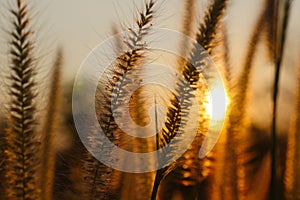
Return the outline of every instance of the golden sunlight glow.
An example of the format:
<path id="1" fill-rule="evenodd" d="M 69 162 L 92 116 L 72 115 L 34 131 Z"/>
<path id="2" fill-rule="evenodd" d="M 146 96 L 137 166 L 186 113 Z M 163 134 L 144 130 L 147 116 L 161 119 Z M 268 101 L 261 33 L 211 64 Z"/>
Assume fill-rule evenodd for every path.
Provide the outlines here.
<path id="1" fill-rule="evenodd" d="M 206 109 L 209 116 L 212 121 L 219 121 L 224 119 L 226 113 L 226 109 L 229 101 L 228 97 L 222 86 L 222 84 L 220 84 L 212 88 L 211 89 L 207 97 L 207 102 Z"/>

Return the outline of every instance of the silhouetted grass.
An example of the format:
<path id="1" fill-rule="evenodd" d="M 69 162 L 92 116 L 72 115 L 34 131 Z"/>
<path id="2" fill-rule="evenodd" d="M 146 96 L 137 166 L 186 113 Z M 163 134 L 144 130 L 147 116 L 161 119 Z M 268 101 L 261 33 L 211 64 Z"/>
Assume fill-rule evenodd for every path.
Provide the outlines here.
<path id="1" fill-rule="evenodd" d="M 58 50 L 49 79 L 42 80 L 49 81 L 48 97 L 44 99 L 37 98 L 43 92 L 38 81 L 40 67 L 38 63 L 36 39 L 32 36 L 37 33 L 32 24 L 37 17 L 31 16 L 28 1 L 14 0 L 9 11 L 11 28 L 8 33 L 9 62 L 7 68 L 9 75 L 5 80 L 8 84 L 4 89 L 8 97 L 8 111 L 4 116 L 7 122 L 0 123 L 0 199 L 17 200 L 85 199 L 89 200 L 108 199 L 204 199 L 227 199 L 241 200 L 256 197 L 266 200 L 268 191 L 270 200 L 283 198 L 280 194 L 285 192 L 285 199 L 299 199 L 299 160 L 299 141 L 300 90 L 298 82 L 295 98 L 295 107 L 287 138 L 287 152 L 281 152 L 286 158 L 284 179 L 278 175 L 278 154 L 275 149 L 284 142 L 276 129 L 279 86 L 279 82 L 287 35 L 287 29 L 292 1 L 266 0 L 263 9 L 251 31 L 245 56 L 242 60 L 241 74 L 233 74 L 230 52 L 232 39 L 226 23 L 221 24 L 228 3 L 235 2 L 226 0 L 211 0 L 203 19 L 197 19 L 197 0 L 184 0 L 181 32 L 188 36 L 195 38 L 195 44 L 188 44 L 186 38 L 179 42 L 180 52 L 188 56 L 187 60 L 179 58 L 176 67 L 180 72 L 175 81 L 175 92 L 165 105 L 166 113 L 162 130 L 156 129 L 157 136 L 145 139 L 128 136 L 118 125 L 115 118 L 121 117 L 120 106 L 136 82 L 143 78 L 141 74 L 135 74 L 129 78 L 130 71 L 138 68 L 154 57 L 148 53 L 150 44 L 145 39 L 151 31 L 156 12 L 158 1 L 152 0 L 144 1 L 144 10 L 138 10 L 133 21 L 134 27 L 126 27 L 127 34 L 117 38 L 114 45 L 115 53 L 120 55 L 106 71 L 99 83 L 95 96 L 96 113 L 99 123 L 107 137 L 120 148 L 137 153 L 158 150 L 158 156 L 150 161 L 135 160 L 133 164 L 139 169 L 162 160 L 169 159 L 185 146 L 180 143 L 192 135 L 187 119 L 193 118 L 191 108 L 193 99 L 196 98 L 199 108 L 197 112 L 197 134 L 183 155 L 168 166 L 153 172 L 142 174 L 125 173 L 108 167 L 93 157 L 92 153 L 86 150 L 78 137 L 72 136 L 73 147 L 57 157 L 55 138 L 62 127 L 76 134 L 69 109 L 67 117 L 61 115 L 60 109 L 63 105 L 60 94 L 64 88 L 61 85 L 62 51 Z M 211 156 L 201 159 L 197 155 L 208 132 L 210 120 L 206 109 L 206 96 L 208 92 L 208 86 L 205 80 L 213 77 L 209 77 L 209 66 L 207 56 L 213 56 L 214 51 L 222 43 L 224 55 L 215 58 L 222 59 L 224 64 L 223 71 L 230 100 L 223 131 L 226 140 L 216 144 L 217 149 Z M 266 131 L 257 130 L 250 124 L 247 112 L 250 108 L 249 99 L 252 84 L 257 84 L 252 81 L 254 65 L 260 42 L 264 42 L 269 60 L 273 61 L 275 70 L 272 101 L 272 129 L 271 140 L 267 139 Z M 147 126 L 149 119 L 147 111 L 151 103 L 155 103 L 155 126 L 160 122 L 157 105 L 161 98 L 155 88 L 153 100 L 148 97 L 146 87 L 140 87 L 132 95 L 129 107 L 133 121 L 141 126 Z M 95 150 L 102 149 L 101 153 L 109 158 L 113 154 L 109 150 L 99 134 L 90 132 L 89 142 Z M 264 175 L 270 179 L 264 181 L 265 185 L 252 192 L 257 180 Z M 133 132 L 137 130 L 129 124 L 127 119 L 121 121 Z M 121 158 L 120 165 L 124 166 L 128 164 L 126 158 Z M 47 107 L 41 115 L 35 107 Z M 115 25 L 112 32 L 117 33 L 121 31 Z M 195 21 L 199 23 L 199 27 L 193 27 Z M 221 30 L 221 42 L 217 36 Z M 171 149 L 167 152 L 163 149 L 167 146 Z M 67 186 L 60 187 L 60 184 L 71 184 Z M 266 156 L 270 151 L 270 157 Z"/>
<path id="2" fill-rule="evenodd" d="M 15 8 L 10 11 L 13 16 L 13 29 L 11 33 L 10 52 L 9 56 L 11 60 L 10 65 L 10 69 L 11 73 L 9 78 L 11 83 L 9 88 L 10 96 L 10 110 L 8 118 L 9 124 L 6 133 L 6 147 L 5 151 L 6 155 L 5 170 L 6 199 L 39 199 L 40 195 L 40 190 L 38 182 L 38 166 L 39 156 L 38 154 L 40 146 L 37 137 L 35 113 L 35 106 L 34 102 L 37 92 L 35 88 L 35 76 L 33 48 L 33 41 L 31 37 L 32 31 L 30 28 L 30 22 L 28 14 L 27 4 L 19 0 L 17 0 Z"/>

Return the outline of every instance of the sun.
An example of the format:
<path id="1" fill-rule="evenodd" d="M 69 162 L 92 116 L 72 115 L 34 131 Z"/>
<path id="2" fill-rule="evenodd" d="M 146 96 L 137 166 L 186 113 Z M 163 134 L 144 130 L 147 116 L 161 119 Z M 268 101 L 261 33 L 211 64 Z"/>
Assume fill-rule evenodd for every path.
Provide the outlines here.
<path id="1" fill-rule="evenodd" d="M 206 110 L 212 122 L 216 122 L 224 120 L 226 113 L 227 106 L 229 102 L 229 99 L 224 88 L 222 84 L 219 84 L 215 86 L 211 88 L 210 88 L 209 92 L 207 96 L 207 101 Z"/>

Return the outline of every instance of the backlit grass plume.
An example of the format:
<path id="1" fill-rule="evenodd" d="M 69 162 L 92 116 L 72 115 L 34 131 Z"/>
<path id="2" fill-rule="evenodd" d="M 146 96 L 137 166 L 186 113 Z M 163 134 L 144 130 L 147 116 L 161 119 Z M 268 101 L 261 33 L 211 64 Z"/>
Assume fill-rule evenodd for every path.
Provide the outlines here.
<path id="1" fill-rule="evenodd" d="M 208 87 L 207 83 L 205 83 L 205 78 L 211 78 L 206 74 L 209 74 L 209 64 L 205 57 L 204 53 L 208 53 L 208 55 L 212 55 L 212 51 L 216 44 L 215 37 L 220 24 L 220 21 L 223 15 L 226 8 L 227 0 L 223 1 L 214 1 L 210 6 L 207 11 L 203 21 L 200 25 L 196 39 L 198 44 L 200 44 L 205 49 L 194 49 L 190 56 L 192 61 L 193 66 L 196 66 L 196 68 L 200 68 L 204 76 L 200 75 L 200 79 L 197 84 L 196 96 L 198 101 L 199 111 L 200 116 L 197 134 L 193 142 L 188 149 L 178 161 L 174 170 L 175 177 L 177 177 L 177 182 L 182 184 L 184 186 L 190 186 L 197 187 L 207 176 L 210 172 L 209 162 L 206 158 L 200 159 L 198 158 L 200 149 L 204 138 L 207 133 L 208 129 L 208 122 L 209 122 L 206 109 L 206 99 Z M 199 194 L 195 194 L 196 196 Z"/>
<path id="2" fill-rule="evenodd" d="M 5 164 L 6 192 L 6 199 L 11 200 L 35 200 L 40 199 L 40 195 L 38 171 L 38 161 L 39 143 L 37 139 L 34 101 L 37 94 L 35 88 L 35 74 L 33 48 L 34 46 L 31 38 L 32 32 L 28 15 L 28 9 L 27 5 L 24 1 L 18 0 L 16 1 L 16 8 L 12 9 L 11 13 L 13 17 L 13 29 L 11 33 L 10 51 L 9 55 L 11 60 L 9 68 L 11 73 L 9 77 L 10 83 L 10 102 L 9 107 L 10 111 L 8 117 L 9 125 L 6 132 L 6 143 L 7 147 L 5 151 L 7 160 Z"/>
<path id="3" fill-rule="evenodd" d="M 101 126 L 105 135 L 116 145 L 121 146 L 124 142 L 122 136 L 124 134 L 115 121 L 114 117 L 118 117 L 118 106 L 123 99 L 127 96 L 127 87 L 130 87 L 130 83 L 126 75 L 127 72 L 139 66 L 143 57 L 143 52 L 145 49 L 143 38 L 149 31 L 153 17 L 154 1 L 151 0 L 145 3 L 145 10 L 139 13 L 136 23 L 137 28 L 128 28 L 128 34 L 124 41 L 125 45 L 117 44 L 117 47 L 124 47 L 123 51 L 114 64 L 111 65 L 109 69 L 105 72 L 105 76 L 100 80 L 96 94 L 96 112 Z M 106 193 L 109 192 L 112 194 L 117 192 L 120 181 L 120 172 L 112 169 L 99 162 L 95 158 L 88 156 L 84 171 L 86 183 L 86 190 L 85 192 L 87 199 L 107 199 L 112 198 Z M 107 157 L 110 157 L 111 152 L 107 152 L 106 149 L 108 144 L 100 144 L 101 139 L 97 141 L 97 138 L 90 138 L 95 148 L 101 148 Z"/>
<path id="4" fill-rule="evenodd" d="M 187 119 L 190 112 L 190 108 L 192 104 L 191 99 L 195 97 L 194 93 L 197 89 L 199 80 L 205 78 L 203 75 L 207 69 L 204 67 L 208 64 L 205 55 L 210 54 L 213 47 L 213 40 L 216 34 L 217 25 L 222 16 L 224 10 L 226 6 L 226 1 L 216 0 L 211 5 L 206 13 L 204 20 L 200 25 L 196 37 L 196 43 L 190 53 L 189 60 L 184 63 L 182 70 L 182 74 L 177 81 L 175 90 L 176 92 L 175 97 L 170 101 L 171 106 L 167 110 L 167 121 L 165 122 L 165 126 L 162 130 L 161 135 L 158 142 L 160 147 L 166 146 L 172 139 L 181 140 L 185 137 L 189 137 L 189 133 L 185 133 L 181 131 L 186 125 Z M 166 167 L 158 170 L 156 176 L 153 189 L 152 198 L 150 199 L 156 199 L 156 196 L 160 182 L 164 178 L 166 174 L 173 170 L 172 168 L 176 168 L 177 163 L 175 161 L 170 167 Z M 202 92 L 201 91 L 200 99 L 205 99 Z M 173 148 L 176 150 L 177 146 Z"/>
<path id="5" fill-rule="evenodd" d="M 129 31 L 128 38 L 125 39 L 126 46 L 126 50 L 122 55 L 118 57 L 116 65 L 111 67 L 114 67 L 108 70 L 108 78 L 110 79 L 112 76 L 112 80 L 105 80 L 105 81 L 100 83 L 106 85 L 105 89 L 101 91 L 101 96 L 104 100 L 104 105 L 102 109 L 104 109 L 103 114 L 99 117 L 100 123 L 103 126 L 105 134 L 111 134 L 114 130 L 118 128 L 114 122 L 113 111 L 110 105 L 115 105 L 124 97 L 121 95 L 127 95 L 126 90 L 123 89 L 127 83 L 122 81 L 128 81 L 126 78 L 126 73 L 133 68 L 138 67 L 141 63 L 141 59 L 143 55 L 142 51 L 145 50 L 145 46 L 143 42 L 143 38 L 148 32 L 151 27 L 151 23 L 153 16 L 153 12 L 154 2 L 152 0 L 146 3 L 146 8 L 144 12 L 140 12 L 140 17 L 136 20 L 137 30 L 130 28 L 127 30 Z"/>
<path id="6" fill-rule="evenodd" d="M 28 6 L 29 0 L 7 0 L 12 7 L 0 20 L 8 34 L 9 41 L 6 45 L 9 49 L 7 56 L 8 65 L 1 57 L 0 64 L 7 67 L 4 73 L 9 75 L 5 80 L 4 94 L 7 110 L 0 125 L 0 200 L 50 200 L 54 199 L 81 200 L 109 200 L 204 199 L 243 200 L 257 198 L 265 200 L 269 194 L 269 200 L 280 199 L 299 199 L 300 155 L 299 135 L 300 123 L 300 73 L 299 71 L 293 114 L 287 136 L 287 151 L 284 134 L 278 134 L 277 127 L 282 124 L 277 118 L 279 83 L 286 40 L 292 0 L 264 0 L 261 9 L 254 7 L 260 14 L 256 16 L 249 15 L 249 19 L 256 20 L 253 27 L 248 27 L 251 32 L 245 48 L 235 43 L 235 19 L 223 24 L 223 17 L 230 1 L 235 7 L 235 2 L 226 0 L 209 0 L 204 13 L 198 13 L 198 0 L 182 0 L 182 14 L 180 31 L 184 36 L 178 42 L 180 58 L 170 51 L 154 48 L 150 45 L 159 42 L 173 47 L 172 37 L 156 41 L 161 36 L 152 34 L 155 30 L 158 4 L 163 5 L 168 1 L 143 0 L 143 8 L 126 14 L 133 15 L 133 20 L 123 30 L 114 24 L 113 31 L 116 37 L 111 49 L 102 49 L 105 55 L 93 54 L 93 58 L 85 61 L 99 62 L 94 67 L 102 66 L 107 60 L 100 60 L 102 56 L 116 59 L 104 70 L 101 77 L 80 77 L 74 88 L 73 103 L 88 103 L 76 110 L 66 109 L 66 116 L 60 115 L 62 84 L 62 51 L 58 50 L 45 93 L 47 98 L 38 98 L 43 94 L 38 80 L 44 81 L 38 61 L 37 53 L 43 48 L 37 45 L 33 36 L 41 36 L 30 26 L 36 17 L 32 15 Z M 218 93 L 222 86 L 221 82 L 214 82 L 212 63 L 211 56 L 217 64 L 225 64 L 219 68 L 228 89 L 229 104 L 225 114 L 218 105 L 207 105 L 208 95 L 224 95 Z M 261 77 L 269 69 L 259 69 L 254 65 L 266 61 L 273 62 L 275 71 L 273 88 L 267 86 L 265 80 L 253 81 Z M 205 158 L 199 158 L 199 152 L 209 139 L 219 135 L 215 128 L 221 128 L 220 122 L 224 122 L 221 137 L 214 150 Z M 268 131 L 253 114 L 255 108 L 267 108 L 261 112 L 274 111 L 269 115 L 272 125 L 271 138 Z M 170 80 L 169 74 L 155 69 L 142 68 L 152 65 L 163 66 L 174 62 L 175 78 Z M 58 138 L 59 145 L 66 145 L 63 152 L 57 152 L 55 134 L 62 130 L 70 134 L 66 141 Z M 144 173 L 129 173 L 113 169 L 117 164 L 119 169 L 129 169 L 137 172 L 161 166 L 166 163 L 172 163 L 156 171 Z M 173 82 L 174 90 L 155 83 L 149 85 L 149 78 L 157 78 L 169 83 Z M 95 105 L 95 114 L 104 135 L 100 132 L 89 114 L 90 105 Z M 88 99 L 85 92 L 95 89 L 88 84 L 96 80 L 92 78 L 97 78 L 97 87 L 93 99 Z M 132 153 L 154 153 L 152 158 L 129 157 L 124 151 Z M 167 15 L 175 8 L 174 15 L 178 15 L 179 2 L 169 1 L 176 7 L 166 7 L 166 12 L 159 12 Z M 167 22 L 169 28 L 176 24 L 177 17 L 170 16 Z M 114 166 L 107 166 L 95 158 L 99 155 Z M 235 48 L 245 54 L 241 59 L 238 54 L 228 52 Z M 78 129 L 78 119 L 85 129 L 77 134 L 74 123 Z M 148 136 L 148 131 L 155 129 L 156 134 L 146 138 L 140 138 L 141 134 Z M 112 150 L 112 143 L 125 154 L 116 157 L 116 148 Z M 262 104 L 260 100 L 273 91 L 272 96 Z M 251 98 L 252 89 L 260 95 L 258 99 Z M 233 10 L 234 17 L 240 13 L 241 5 L 237 4 L 237 12 Z M 10 26 L 5 23 L 6 14 L 11 21 Z M 262 73 L 256 77 L 254 73 L 256 69 Z M 259 57 L 256 53 L 262 53 L 267 59 Z M 272 110 L 267 110 L 269 103 L 273 104 Z M 230 67 L 241 61 L 241 66 Z M 107 45 L 110 38 L 101 44 Z M 81 136 L 88 136 L 81 142 Z M 268 123 L 267 118 L 260 121 Z M 288 55 L 286 62 L 291 63 Z M 183 154 L 177 159 L 178 152 Z M 225 54 L 218 54 L 221 49 Z M 77 96 L 76 91 L 83 92 Z M 270 91 L 262 91 L 267 87 Z"/>
<path id="7" fill-rule="evenodd" d="M 167 121 L 165 124 L 166 129 L 163 129 L 162 136 L 159 142 L 161 148 L 166 145 L 176 136 L 182 118 L 181 114 L 183 113 L 187 114 L 190 106 L 190 99 L 195 96 L 190 93 L 197 89 L 197 85 L 199 80 L 202 75 L 199 74 L 210 69 L 205 69 L 207 62 L 205 55 L 208 53 L 210 54 L 213 47 L 212 45 L 218 23 L 222 15 L 226 5 L 226 1 L 216 0 L 209 9 L 205 17 L 204 22 L 200 24 L 198 32 L 196 38 L 196 43 L 190 53 L 190 60 L 186 61 L 182 72 L 182 76 L 180 80 L 177 80 L 177 85 L 176 92 L 179 94 L 175 95 L 181 98 L 180 99 L 174 98 L 171 102 L 172 106 L 168 108 L 167 116 Z"/>

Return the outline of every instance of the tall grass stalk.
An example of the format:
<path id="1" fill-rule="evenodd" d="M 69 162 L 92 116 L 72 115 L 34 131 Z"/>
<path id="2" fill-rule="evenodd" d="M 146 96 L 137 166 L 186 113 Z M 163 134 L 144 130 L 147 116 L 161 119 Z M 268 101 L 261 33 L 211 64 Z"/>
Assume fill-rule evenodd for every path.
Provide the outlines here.
<path id="1" fill-rule="evenodd" d="M 184 133 L 178 130 L 180 128 L 184 128 L 186 120 L 190 111 L 191 100 L 194 96 L 193 92 L 197 89 L 199 80 L 201 76 L 199 70 L 210 70 L 205 68 L 206 61 L 203 58 L 203 54 L 206 53 L 210 54 L 213 47 L 213 41 L 218 23 L 221 18 L 227 2 L 226 0 L 214 0 L 206 13 L 204 20 L 200 25 L 196 37 L 196 43 L 191 51 L 189 56 L 189 60 L 184 63 L 182 71 L 182 76 L 177 81 L 175 90 L 177 94 L 175 95 L 179 98 L 172 98 L 170 104 L 172 105 L 167 108 L 167 119 L 160 135 L 159 141 L 157 141 L 160 145 L 160 147 L 165 147 L 174 137 L 180 138 L 185 136 L 189 133 Z M 158 188 L 161 181 L 168 173 L 170 173 L 177 164 L 175 161 L 172 165 L 162 168 L 157 171 L 153 188 L 151 199 L 154 200 L 156 199 Z M 198 47 L 201 45 L 202 47 Z"/>
<path id="2" fill-rule="evenodd" d="M 9 79 L 11 86 L 9 89 L 10 101 L 9 106 L 10 110 L 8 118 L 9 126 L 6 131 L 6 143 L 7 147 L 5 151 L 6 155 L 5 172 L 6 199 L 11 200 L 36 200 L 40 199 L 40 190 L 39 185 L 38 162 L 40 159 L 38 154 L 39 150 L 39 142 L 37 139 L 37 135 L 35 113 L 35 107 L 34 102 L 36 98 L 37 92 L 35 88 L 35 78 L 34 57 L 33 53 L 34 49 L 33 41 L 31 37 L 33 32 L 30 26 L 30 20 L 28 14 L 28 6 L 24 1 L 16 0 L 16 7 L 10 11 L 13 16 L 13 29 L 10 33 L 11 35 L 10 50 L 9 55 L 11 60 L 10 65 L 10 71 L 11 73 Z"/>
<path id="3" fill-rule="evenodd" d="M 139 200 L 149 200 L 151 193 L 151 187 L 154 180 L 154 172 L 140 173 L 129 173 L 123 172 L 121 178 L 121 193 L 122 199 L 126 200 L 126 199 L 130 200 L 134 199 Z M 143 126 L 147 125 L 148 121 L 148 113 L 146 112 L 148 105 L 153 104 L 152 99 L 147 96 L 147 86 L 145 87 L 141 87 L 134 92 L 130 101 L 130 105 L 131 117 L 134 122 L 139 126 Z M 124 143 L 126 150 L 137 153 L 146 152 L 150 152 L 154 150 L 153 141 L 154 141 L 152 137 L 144 138 L 128 137 Z M 155 157 L 152 157 L 152 159 L 148 159 L 146 160 L 137 158 L 133 161 L 135 169 L 145 169 L 149 165 L 154 166 L 155 162 Z M 134 79 L 139 80 L 142 78 L 141 74 L 135 74 Z M 138 128 L 132 128 L 132 131 L 140 134 Z M 124 165 L 127 165 L 126 158 L 125 159 Z"/>
<path id="4" fill-rule="evenodd" d="M 54 143 L 56 135 L 58 124 L 59 108 L 61 100 L 60 97 L 61 72 L 62 64 L 62 50 L 58 49 L 51 76 L 50 81 L 50 91 L 46 118 L 45 119 L 43 131 L 44 133 L 41 148 L 42 146 L 42 159 L 41 168 L 41 198 L 44 200 L 51 200 L 53 195 L 53 189 L 55 166 L 56 154 L 55 147 L 55 143 Z"/>
<path id="5" fill-rule="evenodd" d="M 197 12 L 197 1 L 195 0 L 185 0 L 184 3 L 183 8 L 184 6 L 181 26 L 181 31 L 185 36 L 189 37 L 193 37 L 194 35 L 194 30 L 195 32 L 193 25 L 195 24 L 194 22 L 196 18 Z M 179 43 L 180 51 L 180 55 L 184 55 L 187 56 L 189 52 L 188 52 L 191 47 L 192 44 L 189 44 L 187 38 L 183 37 Z M 178 61 L 179 69 L 184 65 L 184 60 L 181 58 L 180 57 Z"/>
<path id="6" fill-rule="evenodd" d="M 278 19 L 274 21 L 278 22 L 277 23 L 274 30 L 276 35 L 274 43 L 275 45 L 274 59 L 275 67 L 274 83 L 273 90 L 273 106 L 272 110 L 271 145 L 271 171 L 270 194 L 270 199 L 276 199 L 278 195 L 277 196 L 278 191 L 277 184 L 277 175 L 276 168 L 277 164 L 276 159 L 277 153 L 276 155 L 277 141 L 277 108 L 278 102 L 279 84 L 281 67 L 284 53 L 284 49 L 286 37 L 286 33 L 289 19 L 290 11 L 290 6 L 293 0 L 289 0 L 281 1 L 277 0 L 275 6 L 275 12 L 278 14 L 274 16 Z"/>
<path id="7" fill-rule="evenodd" d="M 116 62 L 107 72 L 108 80 L 101 80 L 100 84 L 97 90 L 96 97 L 96 111 L 101 126 L 106 136 L 116 145 L 121 146 L 125 139 L 121 137 L 124 134 L 115 121 L 114 118 L 119 117 L 118 112 L 118 106 L 127 94 L 127 90 L 130 85 L 130 80 L 126 79 L 127 72 L 137 67 L 141 64 L 145 47 L 143 39 L 145 35 L 149 33 L 153 16 L 155 4 L 153 0 L 145 2 L 145 8 L 139 15 L 136 20 L 137 31 L 135 28 L 129 28 L 127 38 L 123 41 L 126 45 L 121 45 L 117 44 L 117 48 L 124 48 L 121 56 L 119 56 Z M 113 195 L 117 196 L 122 193 L 120 172 L 109 168 L 98 161 L 90 155 L 84 160 L 84 177 L 86 185 L 85 194 L 87 199 L 93 200 L 94 199 L 108 199 L 113 198 L 107 193 L 121 193 Z M 91 142 L 94 143 L 94 147 L 103 149 L 103 153 L 109 157 L 111 152 L 107 152 L 105 144 L 101 144 L 101 138 L 96 139 L 96 136 L 91 138 Z M 115 191 L 111 188 L 117 188 Z"/>
<path id="8" fill-rule="evenodd" d="M 243 155 L 245 148 L 240 145 L 242 142 L 242 138 L 246 138 L 244 133 L 246 129 L 245 122 L 248 102 L 249 88 L 255 54 L 257 49 L 257 46 L 261 38 L 262 33 L 256 31 L 262 29 L 264 25 L 265 14 L 269 4 L 266 4 L 262 13 L 256 23 L 250 36 L 249 46 L 248 46 L 241 73 L 231 84 L 231 89 L 229 94 L 231 98 L 229 107 L 228 108 L 228 118 L 225 129 L 227 150 L 223 159 L 221 159 L 223 163 L 221 169 L 224 175 L 226 175 L 223 181 L 224 185 L 222 192 L 226 199 L 246 199 L 246 175 L 245 162 Z"/>
<path id="9" fill-rule="evenodd" d="M 223 55 L 224 63 L 224 67 L 223 71 L 225 79 L 226 87 L 228 90 L 229 92 L 232 86 L 232 75 L 231 64 L 230 53 L 228 33 L 227 27 L 226 27 L 224 23 L 222 28 L 223 30 L 222 38 L 223 40 L 223 51 L 224 51 Z"/>
<path id="10" fill-rule="evenodd" d="M 137 84 L 136 80 L 142 79 L 142 72 L 138 72 L 133 74 L 129 71 L 140 67 L 144 63 L 146 58 L 145 54 L 147 51 L 147 44 L 143 43 L 144 37 L 150 33 L 155 13 L 155 8 L 156 2 L 152 0 L 146 0 L 144 6 L 144 10 L 139 11 L 139 15 L 136 20 L 137 29 L 128 28 L 129 32 L 130 30 L 129 37 L 124 41 L 125 45 L 125 53 L 123 52 L 118 61 L 118 67 L 115 71 L 119 71 L 122 77 L 118 77 L 120 85 L 115 87 L 117 90 L 112 100 L 113 105 L 117 105 L 124 101 L 130 90 Z M 119 188 L 118 190 L 123 199 L 149 199 L 151 191 L 151 185 L 153 177 L 153 173 L 136 174 L 123 172 L 121 174 Z M 147 116 L 145 112 L 146 108 L 146 100 L 141 88 L 134 93 L 130 102 L 131 118 L 134 123 L 138 126 L 143 126 L 147 124 L 146 120 Z M 119 146 L 133 152 L 148 152 L 154 150 L 151 147 L 151 141 L 148 139 L 135 138 L 127 135 L 120 131 L 120 135 Z M 151 163 L 151 161 L 144 161 L 136 159 L 134 162 L 135 171 Z M 127 127 L 133 132 L 140 134 L 134 126 L 128 124 Z M 126 157 L 121 161 L 121 165 L 127 165 Z M 113 111 L 118 111 L 117 106 Z M 122 119 L 126 123 L 127 119 Z M 129 194 L 128 190 L 132 190 Z"/>
<path id="11" fill-rule="evenodd" d="M 286 166 L 284 182 L 285 188 L 285 196 L 286 200 L 291 200 L 299 198 L 300 194 L 299 187 L 300 189 L 300 179 L 299 181 L 300 173 L 300 168 L 299 170 L 300 162 L 300 136 L 299 132 L 300 128 L 300 60 L 298 64 L 296 87 L 295 93 L 295 97 L 294 112 L 291 119 L 291 122 L 288 134 L 287 151 Z"/>
<path id="12" fill-rule="evenodd" d="M 278 14 L 276 10 L 274 10 L 278 8 L 276 6 L 275 8 L 276 2 L 277 1 L 271 0 L 265 0 L 266 4 L 265 2 L 266 8 L 265 6 L 265 11 L 262 15 L 260 19 L 260 20 L 264 21 L 265 25 L 264 26 L 264 34 L 265 38 L 264 41 L 266 42 L 267 50 L 268 55 L 272 62 L 273 61 L 274 61 L 275 44 L 276 38 L 275 39 L 276 33 L 276 27 L 278 22 L 277 15 Z"/>

